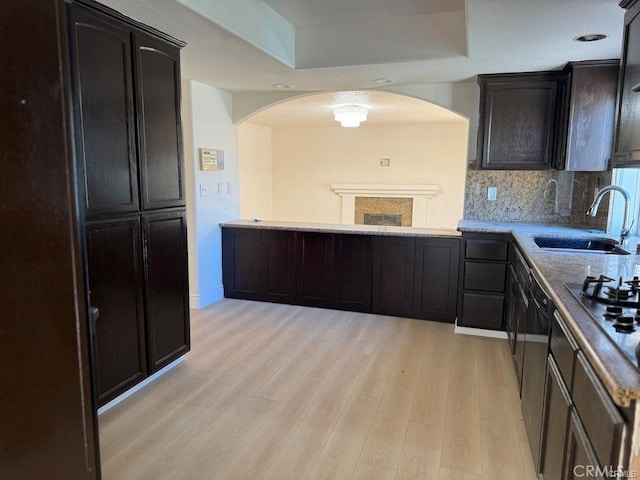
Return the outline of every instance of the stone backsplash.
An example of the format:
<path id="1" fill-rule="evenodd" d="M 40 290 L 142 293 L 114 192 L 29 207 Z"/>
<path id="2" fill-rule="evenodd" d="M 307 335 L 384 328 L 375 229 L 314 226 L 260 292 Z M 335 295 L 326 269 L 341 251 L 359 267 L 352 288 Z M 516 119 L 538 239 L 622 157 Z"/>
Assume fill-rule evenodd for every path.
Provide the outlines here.
<path id="1" fill-rule="evenodd" d="M 606 230 L 608 202 L 603 202 L 596 218 L 587 217 L 585 213 L 594 198 L 595 190 L 611 183 L 611 172 L 572 172 L 548 170 L 544 171 L 518 171 L 476 170 L 469 168 L 467 173 L 465 197 L 464 218 L 468 220 L 537 222 L 565 224 L 586 224 L 596 229 Z M 488 187 L 497 187 L 497 200 L 491 201 L 487 200 Z"/>

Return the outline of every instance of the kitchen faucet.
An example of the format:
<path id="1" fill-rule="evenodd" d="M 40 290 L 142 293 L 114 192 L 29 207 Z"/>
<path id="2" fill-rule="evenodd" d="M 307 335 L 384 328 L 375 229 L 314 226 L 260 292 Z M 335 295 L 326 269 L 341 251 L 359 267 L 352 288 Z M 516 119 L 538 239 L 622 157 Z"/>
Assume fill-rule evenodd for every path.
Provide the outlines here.
<path id="1" fill-rule="evenodd" d="M 616 191 L 622 194 L 624 202 L 623 224 L 620 235 L 620 244 L 623 244 L 625 240 L 629 235 L 634 222 L 627 226 L 629 205 L 631 199 L 629 193 L 624 189 L 615 185 L 610 185 L 604 187 L 598 191 L 591 205 L 585 214 L 594 218 L 597 213 L 600 202 L 606 193 L 613 191 Z"/>
<path id="2" fill-rule="evenodd" d="M 549 193 L 550 186 L 553 184 L 555 186 L 554 193 L 555 191 L 554 204 L 554 214 L 558 214 L 558 183 L 556 179 L 552 178 L 550 178 L 547 182 L 544 189 L 543 193 L 543 197 L 546 198 L 548 197 Z"/>

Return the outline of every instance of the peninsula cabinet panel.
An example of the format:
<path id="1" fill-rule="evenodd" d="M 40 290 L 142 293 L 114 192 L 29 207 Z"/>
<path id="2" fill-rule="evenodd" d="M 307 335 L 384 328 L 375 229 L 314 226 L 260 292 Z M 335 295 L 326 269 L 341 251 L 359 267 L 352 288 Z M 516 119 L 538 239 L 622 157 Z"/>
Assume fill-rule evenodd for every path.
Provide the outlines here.
<path id="1" fill-rule="evenodd" d="M 185 215 L 183 211 L 170 212 L 144 215 L 145 282 L 146 320 L 148 344 L 148 354 L 150 371 L 155 372 L 188 351 L 190 346 L 188 297 L 187 258 L 187 241 Z"/>
<path id="2" fill-rule="evenodd" d="M 372 312 L 391 315 L 410 317 L 413 311 L 413 284 L 415 253 L 415 239 L 410 237 L 376 236 L 373 241 Z"/>
<path id="3" fill-rule="evenodd" d="M 100 214 L 134 212 L 138 210 L 138 180 L 135 135 L 135 124 L 130 31 L 104 16 L 90 11 L 82 6 L 72 5 L 70 9 L 72 54 L 72 82 L 74 99 L 76 148 L 79 171 L 82 202 L 86 216 L 94 217 Z"/>
<path id="4" fill-rule="evenodd" d="M 481 87 L 480 112 L 478 139 L 478 169 L 548 169 L 552 167 L 556 142 L 558 94 L 561 76 L 541 73 L 537 74 L 480 75 L 478 81 Z"/>
<path id="5" fill-rule="evenodd" d="M 135 67 L 137 82 L 137 92 L 142 202 L 143 209 L 153 209 L 178 206 L 184 206 L 180 109 L 180 79 L 179 50 L 164 42 L 141 35 L 134 36 L 135 55 Z"/>
<path id="6" fill-rule="evenodd" d="M 279 230 L 261 230 L 261 252 L 260 256 L 261 268 L 261 283 L 262 299 L 266 301 L 295 304 L 295 236 L 294 232 Z"/>
<path id="7" fill-rule="evenodd" d="M 87 224 L 87 237 L 88 279 L 90 294 L 90 305 L 99 309 L 99 316 L 91 328 L 93 344 L 93 356 L 97 398 L 100 406 L 106 403 L 145 378 L 147 372 L 143 300 L 143 271 L 141 252 L 141 230 L 138 216 L 122 220 L 96 222 Z"/>
<path id="8" fill-rule="evenodd" d="M 222 228 L 222 252 L 224 293 L 226 297 L 253 300 L 261 300 L 260 281 L 260 230 L 253 229 Z"/>
<path id="9" fill-rule="evenodd" d="M 296 232 L 296 304 L 328 308 L 333 307 L 333 234 L 327 233 L 305 232 Z"/>
<path id="10" fill-rule="evenodd" d="M 416 240 L 414 279 L 413 316 L 429 320 L 443 321 L 451 323 L 455 322 L 456 316 L 457 292 L 460 246 L 460 239 L 437 239 L 421 238 Z"/>
<path id="11" fill-rule="evenodd" d="M 372 236 L 363 235 L 335 234 L 334 239 L 334 276 L 333 280 L 335 291 L 335 304 L 337 309 L 364 312 L 371 312 L 372 272 Z"/>

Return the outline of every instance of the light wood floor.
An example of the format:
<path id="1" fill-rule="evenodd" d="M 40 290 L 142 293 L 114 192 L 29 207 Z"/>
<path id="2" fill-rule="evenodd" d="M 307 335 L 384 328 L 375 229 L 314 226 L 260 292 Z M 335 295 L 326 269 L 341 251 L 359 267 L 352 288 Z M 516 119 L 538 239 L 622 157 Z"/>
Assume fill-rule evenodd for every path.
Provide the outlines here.
<path id="1" fill-rule="evenodd" d="M 516 381 L 506 341 L 454 334 L 452 325 L 408 319 L 226 299 L 206 309 L 192 312 L 192 350 L 181 365 L 99 417 L 103 479 L 292 480 L 317 479 L 374 480 L 409 479 L 458 480 L 535 479 L 521 414 Z"/>

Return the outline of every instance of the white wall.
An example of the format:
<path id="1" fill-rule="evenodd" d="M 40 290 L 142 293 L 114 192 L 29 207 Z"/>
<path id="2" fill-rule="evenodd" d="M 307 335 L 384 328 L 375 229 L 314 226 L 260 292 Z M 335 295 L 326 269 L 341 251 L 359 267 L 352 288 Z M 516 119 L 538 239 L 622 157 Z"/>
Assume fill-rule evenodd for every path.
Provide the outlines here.
<path id="1" fill-rule="evenodd" d="M 232 122 L 232 94 L 194 81 L 184 81 L 183 86 L 183 113 L 187 198 L 190 284 L 190 304 L 192 308 L 201 308 L 223 298 L 221 258 L 221 231 L 218 223 L 239 218 L 238 167 L 238 145 L 237 128 Z M 221 171 L 203 171 L 199 170 L 198 148 L 212 148 L 224 150 L 225 168 Z M 205 185 L 208 189 L 208 196 L 200 196 L 200 185 Z"/>
<path id="2" fill-rule="evenodd" d="M 260 218 L 266 220 L 272 219 L 272 132 L 271 128 L 246 122 L 238 126 L 239 183 L 240 187 L 240 217 L 244 219 Z"/>
<path id="3" fill-rule="evenodd" d="M 467 145 L 468 121 L 415 125 L 363 126 L 353 129 L 338 127 L 274 128 L 272 133 L 273 159 L 273 220 L 340 223 L 340 197 L 330 190 L 331 183 L 428 184 L 439 184 L 442 193 L 430 200 L 427 225 L 431 228 L 456 228 L 463 214 Z M 378 167 L 380 158 L 391 158 L 391 167 Z"/>

